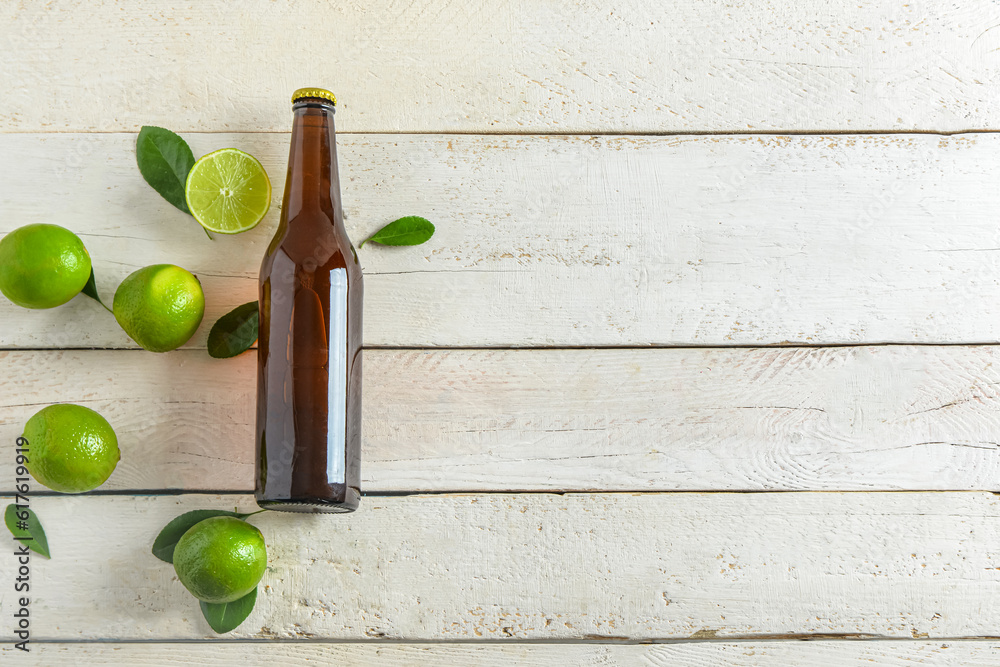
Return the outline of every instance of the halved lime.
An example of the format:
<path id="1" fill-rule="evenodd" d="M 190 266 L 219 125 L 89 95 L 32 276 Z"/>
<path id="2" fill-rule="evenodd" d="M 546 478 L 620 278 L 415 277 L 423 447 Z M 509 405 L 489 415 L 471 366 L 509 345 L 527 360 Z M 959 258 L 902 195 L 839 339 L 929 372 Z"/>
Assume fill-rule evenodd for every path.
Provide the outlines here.
<path id="1" fill-rule="evenodd" d="M 185 196 L 190 212 L 201 225 L 210 231 L 225 234 L 236 234 L 253 228 L 263 219 L 269 208 L 271 196 L 271 185 L 265 170 L 256 158 L 238 149 L 226 148 L 207 154 L 197 161 L 188 174 L 185 187 Z"/>

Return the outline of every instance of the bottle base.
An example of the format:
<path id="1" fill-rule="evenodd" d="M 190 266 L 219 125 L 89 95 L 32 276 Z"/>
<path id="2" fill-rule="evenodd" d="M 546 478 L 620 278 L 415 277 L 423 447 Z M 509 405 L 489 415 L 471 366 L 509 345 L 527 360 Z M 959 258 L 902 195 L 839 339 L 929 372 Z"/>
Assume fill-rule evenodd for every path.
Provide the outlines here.
<path id="1" fill-rule="evenodd" d="M 264 510 L 304 513 L 350 513 L 356 510 L 357 504 L 352 505 L 318 499 L 285 499 L 275 500 L 258 499 L 256 504 Z"/>

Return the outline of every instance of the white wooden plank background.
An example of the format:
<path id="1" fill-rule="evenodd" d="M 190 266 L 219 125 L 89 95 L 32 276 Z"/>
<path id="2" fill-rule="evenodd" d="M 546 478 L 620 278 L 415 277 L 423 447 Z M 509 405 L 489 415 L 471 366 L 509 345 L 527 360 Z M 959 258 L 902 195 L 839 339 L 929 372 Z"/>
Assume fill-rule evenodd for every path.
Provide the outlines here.
<path id="1" fill-rule="evenodd" d="M 451 495 L 368 498 L 351 517 L 260 515 L 253 518 L 268 541 L 268 564 L 254 612 L 229 638 L 483 640 L 512 638 L 562 640 L 609 639 L 762 638 L 816 634 L 930 639 L 993 635 L 1000 616 L 995 600 L 1000 593 L 1000 500 L 992 493 L 594 494 Z M 38 640 L 136 639 L 155 640 L 215 637 L 170 566 L 154 558 L 148 549 L 159 529 L 180 512 L 202 507 L 252 507 L 252 496 L 178 496 L 47 497 L 32 501 L 48 529 L 53 561 L 32 560 L 33 630 Z M 12 581 L 13 558 L 0 559 L 1 580 Z M 5 607 L 15 593 L 0 589 Z M 0 638 L 11 638 L 11 629 L 0 626 Z"/>
<path id="2" fill-rule="evenodd" d="M 211 664 L 217 667 L 241 667 L 265 664 L 275 667 L 336 664 L 345 667 L 439 667 L 443 666 L 484 667 L 502 665 L 541 667 L 574 665 L 592 667 L 706 667 L 716 665 L 732 667 L 801 667 L 808 664 L 829 667 L 911 667 L 918 665 L 969 667 L 994 667 L 1000 660 L 1000 645 L 995 641 L 821 641 L 783 641 L 722 642 L 649 645 L 508 643 L 502 644 L 435 644 L 275 642 L 149 643 L 37 644 L 29 657 L 16 654 L 10 646 L 0 646 L 0 655 L 20 660 L 17 665 L 71 663 L 78 667 L 103 667 L 108 664 L 126 664 L 136 667 L 167 667 Z"/>
<path id="3" fill-rule="evenodd" d="M 357 240 L 400 215 L 423 214 L 439 225 L 434 239 L 417 249 L 366 247 L 361 253 L 366 275 L 365 343 L 392 346 L 680 345 L 740 345 L 862 343 L 980 343 L 1000 340 L 1000 187 L 1000 136 L 989 134 L 943 138 L 923 135 L 862 136 L 614 137 L 351 136 L 340 142 L 348 229 Z M 160 199 L 142 180 L 135 165 L 133 135 L 0 135 L 2 233 L 31 222 L 58 222 L 79 232 L 93 255 L 101 291 L 110 298 L 120 280 L 136 268 L 159 261 L 180 264 L 203 278 L 208 302 L 206 322 L 190 345 L 203 346 L 211 322 L 234 306 L 255 298 L 260 255 L 277 222 L 277 206 L 259 228 L 240 236 L 209 241 L 193 221 Z M 83 296 L 69 304 L 49 311 L 29 311 L 2 300 L 3 344 L 9 347 L 131 346 L 109 315 Z M 288 135 L 190 135 L 196 155 L 234 144 L 259 156 L 282 191 Z M 45 196 L 26 197 L 42 179 Z"/>
<path id="4" fill-rule="evenodd" d="M 992 489 L 1000 487 L 1000 347 L 889 346 L 830 348 L 603 350 L 367 350 L 364 361 L 363 487 L 367 492 L 505 490 L 749 490 Z M 256 355 L 250 352 L 232 360 L 213 360 L 201 349 L 161 355 L 135 351 L 0 351 L 0 442 L 13 442 L 30 416 L 50 402 L 75 401 L 102 412 L 116 428 L 123 451 L 122 463 L 102 490 L 146 491 L 160 489 L 252 491 Z M 13 489 L 13 468 L 0 465 L 0 491 Z"/>
<path id="5" fill-rule="evenodd" d="M 34 639 L 47 639 L 17 664 L 251 664 L 262 661 L 414 664 L 889 665 L 997 664 L 997 497 L 991 493 L 606 493 L 617 490 L 991 490 L 998 482 L 996 342 L 1000 340 L 999 113 L 1000 12 L 992 1 L 842 4 L 783 0 L 595 4 L 554 1 L 248 2 L 236 13 L 225 3 L 57 2 L 0 5 L 0 235 L 29 222 L 58 222 L 79 232 L 93 253 L 103 294 L 138 266 L 169 260 L 198 272 L 210 299 L 206 322 L 187 350 L 158 356 L 133 349 L 105 312 L 82 298 L 54 311 L 24 312 L 1 299 L 0 438 L 9 443 L 31 412 L 52 401 L 78 401 L 101 409 L 120 429 L 126 456 L 105 492 L 135 494 L 36 498 L 57 558 L 34 562 Z M 319 83 L 338 92 L 342 179 L 349 230 L 358 239 L 399 215 L 420 213 L 439 224 L 436 238 L 419 249 L 365 248 L 367 346 L 366 356 L 364 485 L 378 492 L 434 491 L 438 494 L 366 498 L 358 515 L 333 518 L 260 515 L 272 557 L 260 605 L 233 638 L 321 638 L 335 643 L 218 642 L 166 566 L 147 553 L 156 530 L 178 512 L 195 507 L 249 506 L 253 356 L 216 363 L 201 350 L 211 321 L 254 295 L 259 256 L 277 221 L 277 207 L 256 231 L 213 242 L 142 183 L 134 164 L 134 132 L 145 123 L 185 132 L 197 155 L 234 145 L 261 157 L 279 193 L 283 183 L 291 89 Z M 567 347 L 702 346 L 696 349 L 390 349 Z M 789 637 L 886 637 L 893 641 L 774 642 Z M 749 346 L 888 343 L 905 346 L 763 349 Z M 164 489 L 233 491 L 222 496 L 162 495 Z M 643 646 L 613 642 L 691 639 L 695 643 Z M 8 581 L 13 559 L 0 557 L 0 581 Z M 10 467 L 0 465 L 0 491 L 10 488 Z M 9 609 L 12 593 L 0 584 L 0 609 Z M 592 491 L 566 495 L 496 491 Z M 859 131 L 932 133 L 841 135 Z"/>
<path id="6" fill-rule="evenodd" d="M 133 2 L 128 9 L 109 1 L 70 0 L 42 5 L 6 3 L 0 11 L 0 25 L 8 25 L 0 51 L 7 75 L 0 127 L 2 131 L 136 131 L 142 124 L 159 124 L 186 131 L 284 131 L 288 128 L 287 97 L 294 88 L 324 82 L 341 97 L 341 129 L 353 132 L 641 132 L 789 130 L 937 130 L 996 129 L 998 125 L 998 10 L 989 0 L 951 4 L 920 0 L 903 3 L 830 3 L 819 0 L 774 0 L 735 4 L 719 0 L 664 3 L 630 0 L 614 4 L 523 0 L 497 1 L 443 0 L 348 2 L 244 2 L 237 13 L 225 2 Z M 55 91 L 42 105 L 35 94 L 41 89 Z"/>

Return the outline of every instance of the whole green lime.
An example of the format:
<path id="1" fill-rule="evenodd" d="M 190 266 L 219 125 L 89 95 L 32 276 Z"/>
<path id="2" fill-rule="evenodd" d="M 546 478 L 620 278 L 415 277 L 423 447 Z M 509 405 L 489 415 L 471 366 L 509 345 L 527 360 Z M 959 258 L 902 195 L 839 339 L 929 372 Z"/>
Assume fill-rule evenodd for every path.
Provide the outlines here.
<path id="1" fill-rule="evenodd" d="M 173 564 L 178 577 L 184 586 L 199 600 L 210 603 L 226 603 L 240 599 L 254 589 L 262 577 L 267 565 L 266 549 L 262 534 L 256 527 L 240 519 L 229 516 L 217 516 L 200 521 L 183 534 L 176 546 L 173 555 Z"/>
<path id="2" fill-rule="evenodd" d="M 180 347 L 192 337 L 202 320 L 204 313 L 204 294 L 200 283 L 194 275 L 182 268 L 168 264 L 158 264 L 145 267 L 132 273 L 119 286 L 114 296 L 113 307 L 114 316 L 125 332 L 144 349 L 155 352 L 166 352 Z"/>
<path id="3" fill-rule="evenodd" d="M 90 277 L 92 265 L 90 256 L 80 238 L 69 230 L 57 225 L 39 223 L 21 227 L 6 235 L 0 242 L 0 290 L 6 297 L 19 306 L 36 309 L 52 308 L 66 303 L 81 291 Z"/>
<path id="4" fill-rule="evenodd" d="M 31 417 L 25 425 L 23 436 L 28 442 L 28 470 L 39 483 L 53 490 L 66 493 L 80 493 L 92 490 L 105 482 L 115 469 L 120 459 L 120 452 L 116 435 L 109 423 L 100 414 L 86 407 L 73 404 L 56 404 L 44 408 Z"/>

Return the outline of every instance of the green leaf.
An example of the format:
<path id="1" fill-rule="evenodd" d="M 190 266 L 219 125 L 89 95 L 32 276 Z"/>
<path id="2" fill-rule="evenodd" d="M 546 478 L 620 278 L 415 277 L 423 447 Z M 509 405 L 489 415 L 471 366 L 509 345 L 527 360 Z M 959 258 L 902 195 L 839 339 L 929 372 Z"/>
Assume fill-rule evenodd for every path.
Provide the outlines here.
<path id="1" fill-rule="evenodd" d="M 192 151 L 186 142 L 178 135 L 166 129 L 152 126 L 143 126 L 138 136 L 136 147 L 136 155 L 138 167 L 143 177 L 149 185 L 174 206 L 185 213 L 190 214 L 185 197 L 185 182 L 188 174 L 195 162 Z"/>
<path id="2" fill-rule="evenodd" d="M 49 559 L 50 554 L 45 533 L 38 517 L 32 510 L 25 508 L 19 510 L 15 504 L 11 504 L 6 507 L 4 515 L 5 524 L 15 538 L 29 538 L 25 540 L 19 540 L 31 550 Z M 18 524 L 26 524 L 26 528 L 19 527 Z"/>
<path id="3" fill-rule="evenodd" d="M 245 596 L 233 602 L 227 603 L 207 603 L 200 600 L 200 607 L 205 618 L 214 631 L 221 634 L 230 632 L 240 625 L 249 615 L 253 609 L 257 596 L 257 586 Z"/>
<path id="4" fill-rule="evenodd" d="M 82 291 L 82 293 L 98 302 L 103 307 L 110 312 L 112 312 L 110 308 L 101 300 L 96 287 L 95 275 L 93 267 L 88 280 Z"/>
<path id="5" fill-rule="evenodd" d="M 152 548 L 153 555 L 167 563 L 172 563 L 173 553 L 177 543 L 186 531 L 204 519 L 216 516 L 232 516 L 242 519 L 249 515 L 222 510 L 203 509 L 190 511 L 175 518 L 164 527 L 154 541 Z"/>
<path id="6" fill-rule="evenodd" d="M 407 216 L 391 222 L 359 245 L 359 249 L 370 241 L 384 245 L 397 246 L 408 246 L 422 244 L 431 238 L 435 231 L 434 225 L 424 218 L 417 216 Z"/>
<path id="7" fill-rule="evenodd" d="M 223 316 L 213 325 L 208 337 L 207 346 L 209 354 L 214 358 L 229 358 L 237 355 L 250 348 L 258 338 L 259 316 L 258 302 L 254 301 L 241 305 Z"/>

